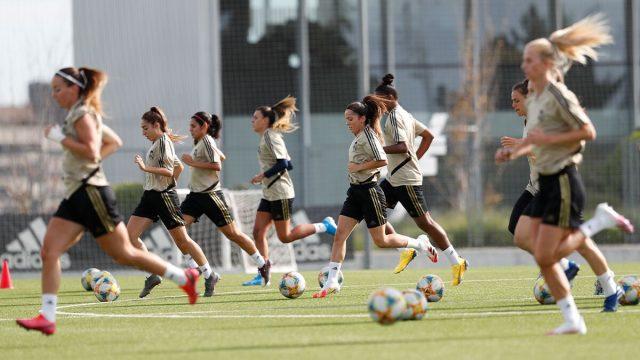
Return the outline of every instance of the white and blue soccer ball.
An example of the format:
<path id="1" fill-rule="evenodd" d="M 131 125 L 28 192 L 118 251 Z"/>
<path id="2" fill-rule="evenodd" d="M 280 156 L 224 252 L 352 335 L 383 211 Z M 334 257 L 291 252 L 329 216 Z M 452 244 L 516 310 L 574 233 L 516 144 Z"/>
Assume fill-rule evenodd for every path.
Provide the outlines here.
<path id="1" fill-rule="evenodd" d="M 555 299 L 551 293 L 548 286 L 545 281 L 543 277 L 539 277 L 536 281 L 534 285 L 533 290 L 534 297 L 540 304 L 547 305 L 556 303 Z"/>
<path id="2" fill-rule="evenodd" d="M 99 272 L 95 272 L 91 275 L 90 282 L 91 289 L 95 289 L 96 284 L 102 277 L 106 277 L 110 276 L 113 277 L 110 272 L 106 271 L 97 271 Z"/>
<path id="3" fill-rule="evenodd" d="M 280 281 L 279 286 L 280 293 L 284 296 L 288 298 L 293 299 L 297 298 L 302 295 L 306 287 L 306 283 L 304 277 L 300 273 L 296 272 L 288 272 L 283 275 Z"/>
<path id="4" fill-rule="evenodd" d="M 113 276 L 109 274 L 108 276 L 102 276 L 96 283 L 94 289 L 94 294 L 100 302 L 111 302 L 117 300 L 120 295 L 120 289 L 118 284 L 116 280 Z"/>
<path id="5" fill-rule="evenodd" d="M 432 274 L 429 274 L 422 277 L 418 282 L 416 286 L 416 289 L 422 292 L 426 298 L 428 302 L 437 302 L 441 300 L 444 294 L 445 287 L 444 283 L 440 277 Z"/>
<path id="6" fill-rule="evenodd" d="M 419 320 L 423 318 L 426 313 L 428 307 L 428 303 L 426 298 L 424 294 L 419 290 L 415 289 L 408 289 L 402 292 L 402 294 L 406 303 L 406 309 L 403 315 L 402 320 Z"/>
<path id="7" fill-rule="evenodd" d="M 92 284 L 92 280 L 100 271 L 99 269 L 95 268 L 90 268 L 88 269 L 87 269 L 82 273 L 81 280 L 82 287 L 87 291 L 92 291 L 93 289 Z"/>
<path id="8" fill-rule="evenodd" d="M 622 297 L 618 300 L 621 305 L 636 305 L 639 303 L 640 285 L 640 279 L 635 275 L 628 275 L 621 278 L 618 282 L 618 284 L 622 289 L 624 293 Z"/>
<path id="9" fill-rule="evenodd" d="M 375 321 L 383 325 L 388 325 L 402 319 L 406 309 L 406 302 L 402 293 L 396 289 L 390 288 L 383 288 L 373 292 L 370 296 L 368 302 L 368 310 L 371 318 Z"/>
<path id="10" fill-rule="evenodd" d="M 327 266 L 323 268 L 322 269 L 318 275 L 318 283 L 321 289 L 322 288 L 323 288 L 327 280 L 329 273 L 330 268 Z M 338 273 L 338 283 L 341 287 L 343 282 L 344 278 L 343 274 L 341 270 L 339 270 Z"/>

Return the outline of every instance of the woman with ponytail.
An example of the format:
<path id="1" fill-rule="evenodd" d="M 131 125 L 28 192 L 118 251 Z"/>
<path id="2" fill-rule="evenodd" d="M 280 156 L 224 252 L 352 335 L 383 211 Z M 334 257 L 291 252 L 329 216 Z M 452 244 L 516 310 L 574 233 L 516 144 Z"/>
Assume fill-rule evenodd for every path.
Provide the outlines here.
<path id="1" fill-rule="evenodd" d="M 445 230 L 433 218 L 427 204 L 423 191 L 423 176 L 418 161 L 428 150 L 434 138 L 431 132 L 398 103 L 399 95 L 393 84 L 394 76 L 388 73 L 383 78 L 381 83 L 375 88 L 375 94 L 389 100 L 391 104 L 384 119 L 383 131 L 386 145 L 383 149 L 388 156 L 389 165 L 386 177 L 380 184 L 386 198 L 388 208 L 394 208 L 400 202 L 419 228 L 429 236 L 443 253 L 451 266 L 453 277 L 452 285 L 457 286 L 462 282 L 464 273 L 468 267 L 468 263 L 464 258 L 460 257 L 450 241 Z M 413 249 L 401 249 L 400 261 L 393 272 L 397 273 L 402 272 L 417 255 L 417 251 Z M 426 253 L 427 257 L 433 262 L 438 262 L 438 253 L 434 246 L 428 246 Z M 387 222 L 386 233 L 393 233 L 394 228 Z M 422 137 L 419 146 L 415 147 L 416 140 L 418 136 Z"/>
<path id="2" fill-rule="evenodd" d="M 334 239 L 329 267 L 329 275 L 322 289 L 313 295 L 314 298 L 323 298 L 332 293 L 336 293 L 340 291 L 338 276 L 346 251 L 346 241 L 357 224 L 364 219 L 372 239 L 377 246 L 383 248 L 408 248 L 425 251 L 430 245 L 426 236 L 422 234 L 417 240 L 397 233 L 385 234 L 386 214 L 386 203 L 384 193 L 378 184 L 381 168 L 387 165 L 387 157 L 383 148 L 384 141 L 379 119 L 393 106 L 393 102 L 381 97 L 371 95 L 366 97 L 362 101 L 349 104 L 345 112 L 346 125 L 355 137 L 350 146 L 348 154 L 349 162 L 347 168 L 350 186 L 339 217 L 337 229 Z"/>
<path id="3" fill-rule="evenodd" d="M 259 269 L 260 274 L 266 274 L 266 262 L 260 254 L 251 238 L 244 234 L 235 223 L 225 199 L 220 182 L 220 173 L 224 156 L 217 147 L 215 141 L 219 136 L 223 121 L 216 115 L 202 111 L 194 114 L 190 121 L 190 132 L 195 144 L 191 154 L 182 154 L 182 160 L 192 168 L 189 186 L 190 192 L 180 206 L 187 227 L 197 221 L 202 214 L 206 215 L 228 239 L 239 245 L 255 262 Z M 193 267 L 193 261 L 190 256 L 186 255 L 188 264 Z"/>
<path id="4" fill-rule="evenodd" d="M 334 234 L 336 226 L 333 218 L 327 217 L 320 223 L 302 224 L 291 229 L 291 210 L 295 195 L 293 184 L 289 172 L 293 167 L 284 140 L 284 134 L 293 132 L 299 127 L 291 121 L 295 118 L 296 100 L 293 96 L 288 96 L 272 106 L 260 106 L 254 112 L 252 118 L 252 128 L 260 137 L 258 152 L 258 158 L 261 172 L 252 178 L 252 184 L 262 184 L 263 196 L 260 202 L 256 215 L 253 233 L 257 248 L 266 261 L 266 265 L 257 276 L 242 284 L 246 286 L 261 285 L 266 286 L 270 280 L 270 267 L 267 234 L 273 223 L 278 237 L 282 243 L 289 243 L 317 233 L 325 233 Z"/>
<path id="5" fill-rule="evenodd" d="M 142 115 L 141 123 L 142 133 L 152 144 L 144 159 L 139 155 L 135 156 L 134 161 L 145 174 L 144 192 L 140 201 L 128 221 L 127 228 L 131 243 L 138 249 L 148 252 L 147 248 L 140 238 L 141 234 L 160 218 L 174 241 L 182 253 L 190 255 L 197 264 L 200 271 L 205 278 L 205 289 L 204 296 L 212 296 L 219 277 L 212 269 L 200 246 L 190 238 L 186 230 L 184 219 L 180 210 L 179 198 L 175 189 L 176 183 L 176 165 L 179 161 L 176 157 L 173 142 L 182 141 L 185 137 L 173 133 L 168 126 L 168 121 L 163 111 L 159 108 L 154 106 Z M 161 283 L 161 276 L 152 273 L 145 281 L 144 286 L 138 297 L 146 297 L 154 287 Z"/>
<path id="6" fill-rule="evenodd" d="M 585 200 L 585 191 L 577 166 L 581 163 L 585 142 L 596 139 L 596 131 L 574 94 L 562 83 L 556 81 L 558 68 L 565 72 L 574 61 L 585 65 L 587 57 L 597 60 L 596 47 L 613 42 L 608 27 L 601 15 L 594 15 L 586 18 L 566 28 L 554 32 L 548 39 L 542 38 L 531 41 L 526 45 L 523 56 L 522 68 L 534 91 L 526 100 L 527 122 L 531 129 L 521 143 L 502 151 L 496 160 L 505 161 L 532 154 L 536 157 L 532 168 L 539 176 L 539 190 L 532 201 L 530 214 L 531 220 L 530 230 L 534 248 L 533 253 L 542 274 L 563 314 L 564 323 L 548 335 L 571 334 L 585 334 L 587 329 L 572 297 L 568 281 L 558 261 L 584 245 L 588 238 L 605 229 L 618 227 L 627 232 L 634 231 L 631 223 L 606 203 L 598 204 L 593 219 L 583 222 L 583 211 Z M 604 312 L 617 311 L 618 300 L 622 294 L 621 290 L 616 288 L 612 274 L 608 272 L 597 278 L 606 287 Z"/>
<path id="7" fill-rule="evenodd" d="M 178 284 L 188 294 L 191 305 L 197 300 L 196 284 L 198 277 L 197 271 L 184 271 L 152 254 L 141 251 L 132 246 L 117 208 L 115 196 L 100 165 L 102 159 L 116 151 L 122 144 L 117 134 L 103 125 L 102 118 L 101 93 L 107 81 L 107 74 L 96 69 L 68 67 L 57 71 L 51 80 L 52 96 L 60 107 L 69 111 L 62 126 L 54 125 L 45 128 L 45 137 L 62 145 L 63 153 L 62 169 L 66 194 L 47 226 L 41 253 L 42 263 L 42 303 L 41 314 L 33 318 L 16 320 L 18 325 L 28 330 L 36 330 L 50 336 L 56 332 L 56 306 L 61 274 L 60 257 L 79 241 L 85 231 L 91 232 L 99 246 L 119 264 L 132 266 L 142 270 L 167 277 Z"/>

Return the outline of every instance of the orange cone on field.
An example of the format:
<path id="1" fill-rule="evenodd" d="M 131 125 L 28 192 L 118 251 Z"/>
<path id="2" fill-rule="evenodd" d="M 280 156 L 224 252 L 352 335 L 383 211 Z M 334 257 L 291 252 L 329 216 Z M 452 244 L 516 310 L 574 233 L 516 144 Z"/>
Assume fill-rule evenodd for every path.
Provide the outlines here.
<path id="1" fill-rule="evenodd" d="M 13 286 L 11 276 L 9 270 L 8 261 L 9 260 L 5 259 L 2 264 L 2 271 L 0 281 L 0 289 L 13 289 Z"/>

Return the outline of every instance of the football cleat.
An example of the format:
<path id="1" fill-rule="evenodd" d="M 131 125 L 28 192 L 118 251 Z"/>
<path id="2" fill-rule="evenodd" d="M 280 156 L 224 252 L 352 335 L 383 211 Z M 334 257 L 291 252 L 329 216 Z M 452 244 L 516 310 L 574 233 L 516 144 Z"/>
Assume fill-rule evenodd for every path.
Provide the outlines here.
<path id="1" fill-rule="evenodd" d="M 566 322 L 557 328 L 546 334 L 551 336 L 556 335 L 575 334 L 586 335 L 587 331 L 586 325 L 582 316 L 581 317 L 577 324 L 569 323 Z"/>
<path id="2" fill-rule="evenodd" d="M 262 267 L 258 269 L 260 275 L 262 279 L 262 286 L 266 286 L 270 285 L 270 275 L 271 277 L 270 271 L 271 265 L 270 260 L 267 260 L 266 263 Z"/>
<path id="3" fill-rule="evenodd" d="M 564 272 L 569 282 L 572 282 L 577 275 L 580 269 L 580 267 L 577 263 L 573 261 L 569 261 L 567 269 Z"/>
<path id="4" fill-rule="evenodd" d="M 458 264 L 452 265 L 452 270 L 453 278 L 452 285 L 455 286 L 459 285 L 462 282 L 465 271 L 467 270 L 469 266 L 467 260 L 463 259 L 464 258 L 459 258 L 458 260 Z"/>
<path id="5" fill-rule="evenodd" d="M 200 276 L 197 270 L 193 269 L 186 269 L 184 272 L 187 279 L 186 283 L 179 287 L 188 295 L 189 303 L 193 305 L 196 303 L 198 296 L 197 288 L 196 287 L 199 276 Z"/>
<path id="6" fill-rule="evenodd" d="M 258 273 L 253 279 L 246 281 L 242 283 L 242 286 L 257 286 L 262 285 L 262 279 L 263 279 L 260 273 Z"/>
<path id="7" fill-rule="evenodd" d="M 152 289 L 157 286 L 162 282 L 162 278 L 155 274 L 153 274 L 146 278 L 144 286 L 139 295 L 139 298 L 143 298 L 149 295 Z"/>
<path id="8" fill-rule="evenodd" d="M 417 255 L 417 250 L 409 248 L 407 249 L 406 249 L 400 253 L 400 258 L 398 263 L 394 270 L 394 273 L 397 274 L 403 271 Z"/>
<path id="9" fill-rule="evenodd" d="M 220 280 L 220 276 L 217 273 L 213 272 L 209 278 L 205 278 L 204 284 L 205 286 L 205 290 L 202 296 L 206 297 L 210 297 L 213 296 L 217 282 Z"/>
<path id="10" fill-rule="evenodd" d="M 335 235 L 337 228 L 337 226 L 334 219 L 331 217 L 327 217 L 322 220 L 322 222 L 326 228 L 327 229 L 326 232 L 331 235 Z"/>
<path id="11" fill-rule="evenodd" d="M 328 286 L 313 294 L 313 298 L 324 298 L 331 294 L 336 294 L 340 292 L 340 286 L 336 284 Z"/>
<path id="12" fill-rule="evenodd" d="M 618 286 L 616 289 L 616 293 L 613 294 L 605 298 L 602 312 L 616 312 L 618 308 L 620 298 L 624 295 L 624 291 Z"/>
<path id="13" fill-rule="evenodd" d="M 46 335 L 51 335 L 55 333 L 56 327 L 55 323 L 48 320 L 41 314 L 31 319 L 17 319 L 16 322 L 19 326 L 27 330 L 35 330 L 40 332 Z"/>

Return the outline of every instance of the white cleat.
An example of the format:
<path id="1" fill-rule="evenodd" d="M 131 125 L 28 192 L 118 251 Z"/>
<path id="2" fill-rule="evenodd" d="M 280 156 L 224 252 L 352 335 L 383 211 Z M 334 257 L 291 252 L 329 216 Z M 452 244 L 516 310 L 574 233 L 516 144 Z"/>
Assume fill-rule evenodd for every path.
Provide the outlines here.
<path id="1" fill-rule="evenodd" d="M 634 227 L 628 219 L 622 215 L 618 213 L 610 206 L 606 203 L 601 203 L 597 205 L 594 218 L 595 217 L 602 219 L 603 223 L 607 225 L 607 228 L 617 227 L 623 231 L 629 233 L 634 233 Z"/>
<path id="2" fill-rule="evenodd" d="M 561 326 L 546 334 L 552 336 L 556 335 L 575 334 L 585 335 L 587 332 L 587 328 L 583 317 L 581 316 L 577 324 L 564 322 Z"/>
<path id="3" fill-rule="evenodd" d="M 421 249 L 420 248 L 421 251 L 426 253 L 428 258 L 431 262 L 436 263 L 438 262 L 438 253 L 436 248 L 431 244 L 429 239 L 427 235 L 423 234 L 417 237 L 417 239 L 420 245 Z"/>

